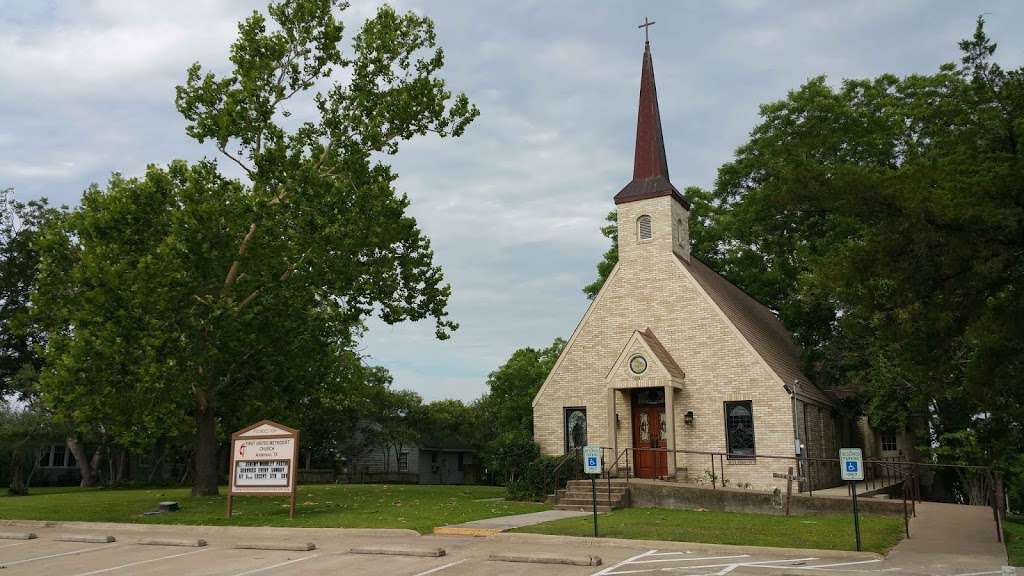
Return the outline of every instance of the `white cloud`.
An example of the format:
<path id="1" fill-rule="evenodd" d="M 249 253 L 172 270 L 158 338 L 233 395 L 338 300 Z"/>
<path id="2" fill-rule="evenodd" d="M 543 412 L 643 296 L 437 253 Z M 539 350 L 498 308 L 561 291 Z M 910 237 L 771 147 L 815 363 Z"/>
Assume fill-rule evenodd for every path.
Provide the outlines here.
<path id="1" fill-rule="evenodd" d="M 811 76 L 826 74 L 831 78 L 930 71 L 957 57 L 956 40 L 971 34 L 977 13 L 987 12 L 991 34 L 1000 44 L 997 56 L 1007 67 L 1020 67 L 1024 38 L 1015 32 L 1024 6 L 1010 0 L 986 0 L 981 4 L 869 1 L 837 4 L 735 0 L 724 3 L 621 3 L 453 0 L 444 2 L 406 0 L 396 6 L 433 17 L 448 59 L 445 74 L 454 90 L 467 92 L 483 113 L 462 139 L 425 138 L 406 145 L 392 161 L 421 226 L 432 239 L 437 258 L 454 287 L 450 314 L 463 325 L 450 342 L 436 342 L 430 322 L 390 327 L 373 321 L 364 350 L 395 373 L 397 385 L 415 388 L 430 400 L 449 395 L 471 400 L 483 390 L 485 377 L 520 346 L 546 346 L 556 336 L 568 337 L 587 304 L 580 288 L 594 278 L 594 266 L 608 244 L 598 231 L 617 191 L 630 177 L 643 34 L 635 28 L 645 15 L 659 23 L 650 30 L 669 159 L 676 187 L 713 184 L 716 170 L 747 137 L 761 103 L 780 98 Z M 89 182 L 105 182 L 112 170 L 138 175 L 148 163 L 215 155 L 214 149 L 189 141 L 173 104 L 173 89 L 193 61 L 223 71 L 237 22 L 267 0 L 83 0 L 79 2 L 0 1 L 0 188 L 14 185 L 20 197 L 47 195 L 56 203 L 74 203 Z M 382 1 L 355 1 L 345 17 L 348 38 Z M 308 112 L 297 105 L 295 119 Z"/>

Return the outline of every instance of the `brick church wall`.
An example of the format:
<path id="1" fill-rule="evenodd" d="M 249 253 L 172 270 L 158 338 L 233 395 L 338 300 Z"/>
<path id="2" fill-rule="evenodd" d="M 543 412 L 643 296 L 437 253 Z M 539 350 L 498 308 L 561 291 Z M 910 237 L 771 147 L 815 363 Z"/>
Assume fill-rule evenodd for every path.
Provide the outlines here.
<path id="1" fill-rule="evenodd" d="M 792 401 L 779 380 L 704 293 L 696 281 L 673 254 L 673 220 L 680 207 L 668 196 L 619 205 L 620 263 L 585 316 L 549 378 L 535 400 L 534 413 L 535 438 L 545 455 L 563 454 L 565 445 L 563 411 L 565 407 L 587 406 L 588 443 L 610 447 L 614 444 L 608 429 L 606 377 L 633 332 L 650 328 L 687 375 L 680 390 L 674 395 L 676 449 L 726 451 L 724 401 L 752 400 L 756 448 L 757 453 L 788 456 L 793 453 Z M 784 473 L 790 462 L 762 458 L 755 461 L 726 461 L 724 475 L 730 486 L 749 485 L 753 488 L 784 487 L 784 482 L 771 477 L 774 472 Z M 711 464 L 709 456 L 677 455 L 675 465 L 681 478 L 696 481 L 710 475 Z M 632 445 L 629 394 L 618 392 L 616 396 L 618 450 Z M 653 240 L 639 242 L 634 225 L 642 213 L 652 216 Z M 682 421 L 687 410 L 694 412 L 694 423 L 688 426 Z"/>

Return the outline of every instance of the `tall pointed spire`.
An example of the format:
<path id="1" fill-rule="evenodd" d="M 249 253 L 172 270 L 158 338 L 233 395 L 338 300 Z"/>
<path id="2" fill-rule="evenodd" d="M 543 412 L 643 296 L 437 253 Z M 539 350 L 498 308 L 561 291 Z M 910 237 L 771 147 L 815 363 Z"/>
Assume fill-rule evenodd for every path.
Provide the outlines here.
<path id="1" fill-rule="evenodd" d="M 635 148 L 633 180 L 643 179 L 660 176 L 669 181 L 669 176 L 657 95 L 653 65 L 649 41 L 646 41 L 643 58 Z"/>
<path id="2" fill-rule="evenodd" d="M 615 204 L 669 195 L 673 195 L 688 209 L 689 205 L 670 181 L 659 108 L 649 39 L 645 44 L 642 65 L 634 159 L 633 179 L 614 198 Z M 653 22 L 640 26 L 647 28 Z"/>

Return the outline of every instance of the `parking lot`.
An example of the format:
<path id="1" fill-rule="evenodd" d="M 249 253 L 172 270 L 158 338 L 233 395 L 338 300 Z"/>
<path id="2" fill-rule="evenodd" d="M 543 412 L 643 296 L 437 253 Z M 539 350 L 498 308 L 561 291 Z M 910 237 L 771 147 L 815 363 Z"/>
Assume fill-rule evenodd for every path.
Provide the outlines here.
<path id="1" fill-rule="evenodd" d="M 997 574 L 999 570 L 966 572 L 957 570 L 889 565 L 889 561 L 870 554 L 736 547 L 506 534 L 485 538 L 419 535 L 411 531 L 108 525 L 67 524 L 0 527 L 2 532 L 30 531 L 39 537 L 28 540 L 0 539 L 0 572 L 3 576 L 53 574 L 64 576 L 123 575 L 156 576 L 160 575 L 237 576 L 335 575 L 464 576 L 473 574 L 613 576 L 631 574 L 686 574 L 706 576 L 732 574 L 809 574 L 876 575 L 881 573 L 970 575 Z M 99 543 L 59 541 L 67 536 L 114 537 L 114 542 Z M 316 545 L 312 550 L 243 549 L 238 546 L 294 547 L 308 543 Z M 600 566 L 547 563 L 582 561 L 599 556 Z M 204 546 L 167 545 L 167 541 L 195 545 L 197 538 L 206 541 Z M 147 545 L 139 542 L 146 539 L 157 539 L 165 544 Z M 444 555 L 410 555 L 435 553 L 443 548 Z"/>

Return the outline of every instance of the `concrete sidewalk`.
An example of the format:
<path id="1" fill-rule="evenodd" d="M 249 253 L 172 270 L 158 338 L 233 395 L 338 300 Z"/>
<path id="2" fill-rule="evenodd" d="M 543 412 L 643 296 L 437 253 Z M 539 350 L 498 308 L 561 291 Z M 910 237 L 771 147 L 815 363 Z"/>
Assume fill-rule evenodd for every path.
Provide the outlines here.
<path id="1" fill-rule="evenodd" d="M 889 553 L 885 567 L 901 568 L 912 574 L 918 567 L 925 566 L 951 573 L 973 573 L 994 570 L 1007 564 L 1007 556 L 1004 544 L 997 541 L 996 527 L 992 509 L 988 507 L 926 502 L 919 502 L 917 506 L 917 515 L 910 523 L 910 538 L 904 540 Z"/>
<path id="2" fill-rule="evenodd" d="M 548 510 L 545 511 L 485 519 L 467 522 L 460 524 L 436 527 L 433 533 L 443 535 L 478 536 L 489 536 L 516 528 L 562 519 L 589 515 L 593 512 L 586 512 L 562 510 Z"/>

